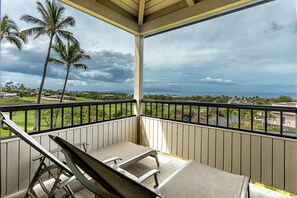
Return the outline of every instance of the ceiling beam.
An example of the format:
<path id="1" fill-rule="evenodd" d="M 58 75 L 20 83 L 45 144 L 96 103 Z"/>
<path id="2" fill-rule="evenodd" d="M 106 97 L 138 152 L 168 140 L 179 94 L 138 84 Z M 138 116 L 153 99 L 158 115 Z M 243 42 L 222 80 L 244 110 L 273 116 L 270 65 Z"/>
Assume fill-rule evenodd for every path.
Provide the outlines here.
<path id="1" fill-rule="evenodd" d="M 238 10 L 250 7 L 254 5 L 262 4 L 263 3 L 269 2 L 272 0 L 221 0 L 217 1 L 211 0 L 204 0 L 189 7 L 185 7 L 185 8 L 166 15 L 152 20 L 145 23 L 140 27 L 140 31 L 141 35 L 147 36 L 153 34 L 184 25 L 190 23 L 197 21 L 203 20 L 219 15 L 230 12 L 233 10 Z"/>
<path id="2" fill-rule="evenodd" d="M 100 0 L 96 1 L 97 0 L 60 0 L 61 2 L 66 4 L 77 9 L 97 18 L 102 20 L 108 23 L 124 30 L 135 35 L 139 35 L 139 27 L 137 23 L 129 17 L 128 18 L 127 13 L 124 13 L 120 14 L 117 8 L 116 12 L 114 9 L 100 3 Z"/>
<path id="3" fill-rule="evenodd" d="M 188 5 L 188 6 L 192 6 L 196 4 L 195 3 L 194 0 L 186 0 L 186 1 Z"/>
<path id="4" fill-rule="evenodd" d="M 138 15 L 138 25 L 142 25 L 143 24 L 144 16 L 145 4 L 145 0 L 139 0 L 139 4 Z"/>

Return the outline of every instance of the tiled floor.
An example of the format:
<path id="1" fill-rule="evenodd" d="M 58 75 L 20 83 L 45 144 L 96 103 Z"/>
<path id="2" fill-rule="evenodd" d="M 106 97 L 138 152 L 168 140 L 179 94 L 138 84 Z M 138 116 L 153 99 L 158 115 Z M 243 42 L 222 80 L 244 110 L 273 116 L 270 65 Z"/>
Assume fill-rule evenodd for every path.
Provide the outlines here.
<path id="1" fill-rule="evenodd" d="M 159 185 L 167 178 L 186 163 L 186 161 L 163 154 L 159 154 L 160 165 L 159 169 L 161 173 L 158 176 Z M 149 157 L 136 163 L 124 169 L 138 177 L 139 177 L 148 171 L 152 169 L 157 169 L 157 165 L 154 159 Z M 252 184 L 250 184 L 250 197 L 253 198 L 288 198 L 291 196 L 286 195 Z M 85 189 L 77 183 L 75 189 L 80 189 L 76 194 L 75 198 L 91 198 L 96 197 L 92 193 Z M 144 182 L 144 185 L 152 189 L 154 185 L 154 178 L 150 178 Z M 23 193 L 17 193 L 9 197 L 23 197 Z M 46 197 L 41 195 L 38 197 Z"/>

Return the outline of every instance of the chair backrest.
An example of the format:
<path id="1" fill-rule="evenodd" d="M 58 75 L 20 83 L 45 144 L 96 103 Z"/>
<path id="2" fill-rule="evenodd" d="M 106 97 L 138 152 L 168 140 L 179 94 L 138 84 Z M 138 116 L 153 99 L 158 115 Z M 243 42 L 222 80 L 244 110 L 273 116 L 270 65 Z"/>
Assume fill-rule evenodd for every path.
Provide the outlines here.
<path id="1" fill-rule="evenodd" d="M 114 169 L 79 149 L 59 137 L 55 136 L 50 136 L 62 149 L 62 151 L 65 155 L 66 160 L 68 165 L 79 180 L 81 175 L 77 175 L 75 170 L 72 169 L 77 166 L 85 172 L 106 190 L 114 196 L 123 197 L 156 197 L 160 197 L 158 194 L 126 176 Z M 96 194 L 91 188 L 84 184 L 88 188 Z"/>
<path id="2" fill-rule="evenodd" d="M 35 149 L 58 166 L 59 168 L 63 169 L 68 173 L 72 175 L 73 175 L 71 171 L 68 166 L 67 166 L 55 156 L 46 149 L 41 145 L 33 138 L 24 131 L 17 126 L 7 115 L 1 112 L 0 113 L 3 116 L 1 125 L 2 123 L 6 124 L 10 131 L 20 138 Z"/>

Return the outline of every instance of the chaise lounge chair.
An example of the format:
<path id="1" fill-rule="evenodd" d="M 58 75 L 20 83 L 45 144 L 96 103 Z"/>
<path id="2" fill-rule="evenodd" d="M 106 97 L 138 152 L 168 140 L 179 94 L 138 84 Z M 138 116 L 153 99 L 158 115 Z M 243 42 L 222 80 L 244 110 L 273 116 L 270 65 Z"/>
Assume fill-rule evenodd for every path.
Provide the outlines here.
<path id="1" fill-rule="evenodd" d="M 33 159 L 34 160 L 40 160 L 40 164 L 35 173 L 30 183 L 25 196 L 28 197 L 37 197 L 33 189 L 36 184 L 39 183 L 41 187 L 48 196 L 49 197 L 53 197 L 57 188 L 66 190 L 66 195 L 74 196 L 74 194 L 68 185 L 71 181 L 75 180 L 75 177 L 69 167 L 59 159 L 52 154 L 62 149 L 56 149 L 50 152 L 41 145 L 33 138 L 17 126 L 14 122 L 10 120 L 8 116 L 0 112 L 2 117 L 1 126 L 2 128 L 6 128 L 10 130 L 16 135 L 39 152 L 40 152 L 40 156 Z M 148 156 L 153 156 L 156 161 L 158 167 L 159 163 L 156 151 L 152 149 L 137 145 L 130 142 L 121 142 L 123 143 L 118 143 L 105 147 L 90 152 L 90 156 L 91 155 L 104 163 L 117 163 L 117 159 L 122 161 L 117 165 L 120 167 L 125 167 L 138 161 Z M 46 173 L 49 173 L 54 177 L 55 181 L 53 186 L 48 190 L 41 180 L 41 176 Z M 70 178 L 65 181 L 61 182 L 60 175 L 65 175 Z M 50 171 L 54 169 L 58 169 L 58 173 L 57 176 L 52 175 Z M 48 159 L 55 164 L 48 166 L 45 162 L 46 159 Z"/>
<path id="2" fill-rule="evenodd" d="M 228 198 L 237 197 L 244 198 L 249 196 L 248 190 L 249 178 L 242 176 L 236 175 L 205 166 L 197 162 L 191 161 L 179 170 L 160 185 L 156 187 L 154 191 L 147 188 L 129 177 L 127 177 L 125 172 L 122 173 L 101 162 L 62 139 L 54 136 L 50 136 L 62 149 L 69 167 L 83 185 L 95 194 L 103 198 L 112 197 L 195 197 L 213 197 Z M 105 189 L 98 188 L 93 183 L 86 179 L 80 171 L 80 169 L 86 172 L 89 176 L 93 178 L 97 184 L 98 184 Z"/>

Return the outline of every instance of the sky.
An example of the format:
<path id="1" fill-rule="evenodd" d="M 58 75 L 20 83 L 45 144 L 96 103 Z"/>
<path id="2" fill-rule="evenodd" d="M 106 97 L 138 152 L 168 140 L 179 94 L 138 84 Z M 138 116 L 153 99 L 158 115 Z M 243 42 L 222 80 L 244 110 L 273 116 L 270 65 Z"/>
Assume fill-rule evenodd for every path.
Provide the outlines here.
<path id="1" fill-rule="evenodd" d="M 286 94 L 297 98 L 297 68 L 296 64 L 297 48 L 297 33 L 296 0 L 278 0 L 259 6 L 253 9 L 249 9 L 180 29 L 144 39 L 144 92 L 149 93 L 168 93 L 182 95 L 197 95 L 205 93 L 227 94 L 234 93 L 248 94 L 255 93 L 259 95 L 266 93 Z M 76 26 L 69 29 L 79 41 L 82 49 L 91 56 L 91 60 L 83 62 L 90 68 L 86 71 L 71 68 L 67 90 L 120 91 L 133 92 L 134 62 L 134 36 L 126 32 L 65 5 L 66 9 L 65 15 L 75 16 Z M 35 88 L 39 87 L 49 38 L 45 37 L 34 39 L 32 37 L 21 52 L 7 42 L 3 42 L 1 48 L 1 84 L 11 81 L 24 84 L 29 87 Z M 28 14 L 39 17 L 35 9 L 35 1 L 11 0 L 1 0 L 1 15 L 6 14 L 16 22 L 21 29 L 32 27 L 31 24 L 22 23 L 19 19 L 21 15 Z M 67 71 L 64 66 L 49 64 L 44 88 L 61 89 Z"/>

